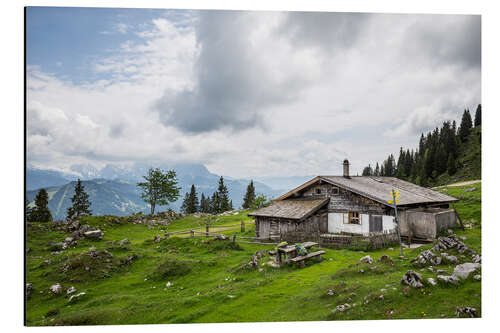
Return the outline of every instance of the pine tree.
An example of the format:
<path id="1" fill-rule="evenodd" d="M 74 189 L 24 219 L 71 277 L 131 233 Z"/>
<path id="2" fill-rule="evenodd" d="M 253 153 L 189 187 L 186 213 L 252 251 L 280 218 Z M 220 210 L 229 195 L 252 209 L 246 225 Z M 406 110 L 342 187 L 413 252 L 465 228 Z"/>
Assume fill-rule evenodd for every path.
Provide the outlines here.
<path id="1" fill-rule="evenodd" d="M 180 211 L 185 214 L 188 214 L 189 198 L 190 200 L 189 193 L 186 192 L 185 195 L 183 202 L 180 208 Z"/>
<path id="2" fill-rule="evenodd" d="M 380 173 L 380 168 L 378 162 L 376 162 L 376 166 L 374 172 L 374 176 L 378 176 L 382 175 Z"/>
<path id="3" fill-rule="evenodd" d="M 233 203 L 231 199 L 229 205 L 229 210 L 232 210 L 230 211 L 234 210 L 233 205 Z"/>
<path id="4" fill-rule="evenodd" d="M 204 193 L 201 194 L 200 205 L 200 212 L 204 213 L 208 213 L 210 212 L 209 203 L 209 198 L 207 199 L 204 194 Z"/>
<path id="5" fill-rule="evenodd" d="M 217 190 L 218 200 L 218 204 L 219 202 L 217 213 L 222 213 L 222 212 L 230 210 L 229 199 L 228 191 L 227 188 L 224 183 L 223 177 L 221 176 L 219 181 L 218 192 Z"/>
<path id="6" fill-rule="evenodd" d="M 473 123 L 472 124 L 472 119 L 470 113 L 468 109 L 466 109 L 463 114 L 462 117 L 460 126 L 458 131 L 458 135 L 461 141 L 461 142 L 465 142 L 467 139 L 470 133 Z"/>
<path id="7" fill-rule="evenodd" d="M 214 192 L 210 200 L 210 213 L 214 214 L 218 214 L 220 211 L 220 199 L 218 195 L 218 192 Z"/>
<path id="8" fill-rule="evenodd" d="M 41 189 L 38 193 L 35 198 L 35 207 L 32 209 L 28 218 L 28 221 L 33 222 L 48 222 L 52 221 L 52 216 L 50 211 L 48 207 L 48 194 L 45 189 Z"/>
<path id="9" fill-rule="evenodd" d="M 255 190 L 253 182 L 253 180 L 251 180 L 251 181 L 247 187 L 247 189 L 244 197 L 243 200 L 242 208 L 245 209 L 249 209 L 253 205 L 255 198 Z"/>
<path id="10" fill-rule="evenodd" d="M 75 187 L 75 195 L 71 198 L 72 206 L 67 208 L 67 219 L 69 220 L 75 217 L 78 217 L 84 215 L 92 215 L 91 209 L 90 211 L 89 208 L 91 204 L 89 200 L 89 195 L 85 191 L 80 179 L 79 178 Z"/>
<path id="11" fill-rule="evenodd" d="M 474 124 L 474 128 L 475 127 L 481 126 L 481 105 L 480 103 L 477 107 L 475 114 Z"/>
<path id="12" fill-rule="evenodd" d="M 456 161 L 452 154 L 449 154 L 447 162 L 447 171 L 449 175 L 453 175 L 457 171 L 456 162 Z"/>
<path id="13" fill-rule="evenodd" d="M 187 204 L 186 211 L 187 214 L 191 214 L 195 213 L 199 211 L 199 203 L 197 194 L 195 186 L 194 187 L 194 183 L 191 187 L 191 188 L 190 192 L 188 196 L 188 200 Z"/>

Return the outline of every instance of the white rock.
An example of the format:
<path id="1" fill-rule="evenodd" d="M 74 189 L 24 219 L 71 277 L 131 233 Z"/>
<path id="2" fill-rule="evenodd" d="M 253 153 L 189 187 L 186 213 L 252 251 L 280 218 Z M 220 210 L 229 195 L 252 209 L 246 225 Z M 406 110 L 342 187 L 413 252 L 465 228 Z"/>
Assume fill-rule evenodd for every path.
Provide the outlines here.
<path id="1" fill-rule="evenodd" d="M 456 277 L 452 275 L 453 276 L 449 276 L 439 275 L 438 274 L 437 279 L 445 283 L 449 283 L 457 285 L 460 283 L 460 280 Z"/>
<path id="2" fill-rule="evenodd" d="M 166 284 L 166 287 L 169 287 L 173 285 L 169 280 Z"/>
<path id="3" fill-rule="evenodd" d="M 360 260 L 360 261 L 365 263 L 372 264 L 374 260 L 373 259 L 370 255 L 367 255 L 363 257 Z"/>
<path id="4" fill-rule="evenodd" d="M 62 285 L 61 287 L 60 283 L 56 283 L 58 284 L 53 285 L 50 287 L 50 291 L 54 294 L 61 294 L 62 290 Z"/>
<path id="5" fill-rule="evenodd" d="M 68 301 L 68 303 L 71 303 L 77 299 L 81 297 L 86 295 L 86 293 L 84 292 L 82 292 L 71 296 Z"/>
<path id="6" fill-rule="evenodd" d="M 73 293 L 77 291 L 75 287 L 73 286 L 71 286 L 71 287 L 67 289 L 66 294 L 68 295 Z"/>
<path id="7" fill-rule="evenodd" d="M 431 284 L 433 286 L 437 285 L 437 283 L 434 278 L 428 278 L 427 280 L 429 284 Z"/>

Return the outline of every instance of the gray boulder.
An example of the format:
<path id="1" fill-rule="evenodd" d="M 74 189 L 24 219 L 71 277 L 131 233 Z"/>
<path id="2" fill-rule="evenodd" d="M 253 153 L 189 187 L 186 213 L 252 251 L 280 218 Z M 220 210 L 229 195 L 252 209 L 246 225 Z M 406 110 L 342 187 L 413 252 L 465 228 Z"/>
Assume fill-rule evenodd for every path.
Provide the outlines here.
<path id="1" fill-rule="evenodd" d="M 477 311 L 475 308 L 470 307 L 466 306 L 467 307 L 458 308 L 455 313 L 457 317 L 464 317 L 475 318 L 478 316 Z"/>
<path id="2" fill-rule="evenodd" d="M 409 286 L 415 288 L 424 288 L 422 275 L 412 270 L 409 270 L 404 274 L 402 278 L 401 283 Z"/>
<path id="3" fill-rule="evenodd" d="M 95 230 L 93 230 L 84 232 L 83 234 L 85 238 L 96 240 L 102 240 L 104 233 L 104 232 L 99 229 Z"/>
<path id="4" fill-rule="evenodd" d="M 452 275 L 451 276 L 439 275 L 438 274 L 437 279 L 440 281 L 446 284 L 451 284 L 458 285 L 460 282 L 460 280 L 456 277 Z"/>
<path id="5" fill-rule="evenodd" d="M 434 278 L 428 278 L 427 280 L 430 285 L 435 286 L 437 285 L 437 283 Z"/>
<path id="6" fill-rule="evenodd" d="M 469 275 L 482 266 L 480 265 L 482 264 L 474 263 L 465 263 L 456 266 L 452 274 L 452 275 L 461 279 L 467 279 Z"/>
<path id="7" fill-rule="evenodd" d="M 124 239 L 120 241 L 119 240 L 119 245 L 122 246 L 123 246 L 130 243 L 130 240 L 127 238 Z"/>

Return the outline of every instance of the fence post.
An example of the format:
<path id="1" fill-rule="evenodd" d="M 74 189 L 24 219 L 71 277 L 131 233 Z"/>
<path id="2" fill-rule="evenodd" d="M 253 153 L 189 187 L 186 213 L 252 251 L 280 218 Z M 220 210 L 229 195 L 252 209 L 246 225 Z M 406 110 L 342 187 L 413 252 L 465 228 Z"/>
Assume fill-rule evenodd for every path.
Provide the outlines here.
<path id="1" fill-rule="evenodd" d="M 236 232 L 234 232 L 233 235 L 232 239 L 232 243 L 235 243 L 236 237 Z"/>
<path id="2" fill-rule="evenodd" d="M 207 222 L 206 227 L 206 237 L 209 237 L 209 225 Z"/>
<path id="3" fill-rule="evenodd" d="M 190 230 L 190 237 L 194 237 L 194 230 Z"/>
<path id="4" fill-rule="evenodd" d="M 243 219 L 241 222 L 241 232 L 245 232 L 245 224 Z"/>

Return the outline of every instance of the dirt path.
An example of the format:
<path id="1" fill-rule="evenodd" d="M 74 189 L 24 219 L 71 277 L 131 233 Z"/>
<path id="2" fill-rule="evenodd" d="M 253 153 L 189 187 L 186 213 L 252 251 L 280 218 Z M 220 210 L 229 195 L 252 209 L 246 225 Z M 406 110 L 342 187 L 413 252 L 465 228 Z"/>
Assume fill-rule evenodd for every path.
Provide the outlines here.
<path id="1" fill-rule="evenodd" d="M 436 189 L 446 187 L 454 187 L 470 185 L 474 184 L 479 183 L 482 181 L 480 180 L 474 180 L 470 181 L 467 181 L 454 183 L 446 185 L 435 187 L 433 188 Z"/>

